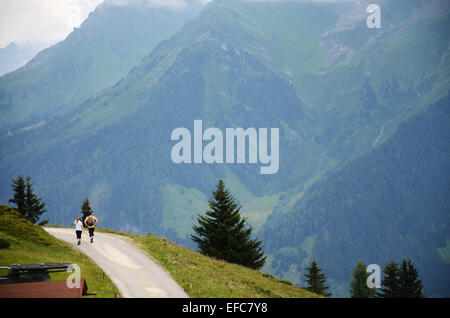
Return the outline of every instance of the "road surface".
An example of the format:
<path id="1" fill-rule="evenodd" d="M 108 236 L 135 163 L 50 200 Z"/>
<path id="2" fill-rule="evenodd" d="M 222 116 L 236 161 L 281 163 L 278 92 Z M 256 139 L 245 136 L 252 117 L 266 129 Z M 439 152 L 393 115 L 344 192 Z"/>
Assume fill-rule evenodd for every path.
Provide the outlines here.
<path id="1" fill-rule="evenodd" d="M 94 243 L 89 243 L 89 235 L 87 231 L 83 232 L 81 245 L 76 246 L 76 235 L 74 229 L 51 228 L 45 228 L 45 230 L 55 237 L 72 244 L 95 262 L 108 276 L 116 286 L 124 298 L 187 298 L 188 296 L 178 284 L 160 267 L 143 252 L 132 244 L 128 238 L 113 234 L 101 233 L 96 232 L 94 238 Z"/>

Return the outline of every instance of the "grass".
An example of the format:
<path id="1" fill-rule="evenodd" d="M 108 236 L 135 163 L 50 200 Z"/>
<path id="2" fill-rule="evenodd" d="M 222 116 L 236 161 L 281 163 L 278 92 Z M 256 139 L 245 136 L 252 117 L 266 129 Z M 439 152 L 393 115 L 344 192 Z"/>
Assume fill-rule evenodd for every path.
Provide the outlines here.
<path id="1" fill-rule="evenodd" d="M 229 170 L 227 170 L 224 180 L 227 187 L 232 193 L 239 193 L 239 197 L 238 201 L 242 208 L 241 212 L 243 216 L 248 218 L 248 222 L 252 227 L 254 231 L 253 233 L 257 233 L 265 222 L 267 218 L 272 212 L 274 208 L 279 202 L 279 195 L 275 194 L 263 196 L 255 196 L 252 192 L 248 190 L 238 177 Z"/>
<path id="2" fill-rule="evenodd" d="M 192 233 L 192 224 L 196 222 L 198 214 L 203 215 L 209 209 L 207 201 L 208 199 L 203 193 L 194 188 L 183 187 L 177 184 L 167 184 L 162 187 L 163 201 L 162 226 L 165 228 L 170 228 L 175 229 L 179 237 L 183 238 Z M 239 202 L 242 206 L 242 215 L 246 217 L 254 230 L 254 233 L 258 232 L 266 220 L 268 216 L 279 201 L 279 197 L 277 194 L 262 196 L 254 196 L 236 176 L 228 170 L 224 179 L 228 189 L 233 193 L 240 193 Z"/>
<path id="3" fill-rule="evenodd" d="M 199 253 L 172 243 L 163 238 L 156 237 L 152 235 L 135 235 L 102 229 L 103 232 L 113 233 L 129 237 L 157 263 L 168 272 L 171 276 L 185 291 L 192 298 L 311 298 L 319 296 L 302 288 L 298 288 L 289 281 L 278 279 L 269 274 L 247 268 L 236 264 L 232 264 L 205 256 Z"/>
<path id="4" fill-rule="evenodd" d="M 0 242 L 8 242 L 5 244 L 0 244 L 0 266 L 8 266 L 12 264 L 60 263 L 75 263 L 79 265 L 81 269 L 81 277 L 85 278 L 88 286 L 88 292 L 96 292 L 97 296 L 85 296 L 88 297 L 109 298 L 120 297 L 120 293 L 112 282 L 94 262 L 75 248 L 66 243 L 58 240 L 46 232 L 42 227 L 32 224 L 21 216 L 18 212 L 11 208 L 6 206 L 0 206 Z M 66 280 L 70 273 L 55 273 L 51 275 L 51 281 L 62 280 Z M 0 274 L 5 275 L 7 270 L 1 270 Z"/>
<path id="5" fill-rule="evenodd" d="M 162 226 L 166 228 L 172 228 L 176 230 L 179 237 L 184 238 L 192 232 L 192 224 L 197 217 L 197 214 L 202 214 L 208 209 L 207 199 L 203 193 L 193 188 L 183 187 L 176 184 L 167 184 L 162 187 L 163 201 Z"/>

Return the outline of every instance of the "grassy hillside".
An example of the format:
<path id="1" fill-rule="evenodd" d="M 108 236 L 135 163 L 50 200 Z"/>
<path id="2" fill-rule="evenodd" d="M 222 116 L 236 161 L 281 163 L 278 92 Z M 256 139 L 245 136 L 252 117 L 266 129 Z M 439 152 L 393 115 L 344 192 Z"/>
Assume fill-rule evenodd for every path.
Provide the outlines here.
<path id="1" fill-rule="evenodd" d="M 19 213 L 13 209 L 7 206 L 0 206 L 0 243 L 0 264 L 2 266 L 8 266 L 12 264 L 58 263 L 75 263 L 79 265 L 81 269 L 81 277 L 85 278 L 90 292 L 96 292 L 97 296 L 87 296 L 91 297 L 111 298 L 116 296 L 120 297 L 120 293 L 108 277 L 104 275 L 103 271 L 86 256 L 74 248 L 65 243 L 58 240 L 46 232 L 43 228 L 33 224 L 21 217 Z M 51 275 L 51 280 L 64 280 L 68 278 L 68 273 L 56 273 Z M 9 243 L 9 247 L 5 247 L 5 241 Z M 6 271 L 2 270 L 1 275 L 5 275 Z"/>
<path id="2" fill-rule="evenodd" d="M 208 257 L 184 247 L 179 246 L 162 238 L 151 235 L 133 235 L 107 230 L 103 230 L 132 238 L 138 247 L 142 249 L 170 274 L 173 278 L 186 292 L 192 298 L 273 298 L 316 298 L 320 296 L 297 287 L 288 281 L 278 279 L 268 274 L 262 272 Z"/>

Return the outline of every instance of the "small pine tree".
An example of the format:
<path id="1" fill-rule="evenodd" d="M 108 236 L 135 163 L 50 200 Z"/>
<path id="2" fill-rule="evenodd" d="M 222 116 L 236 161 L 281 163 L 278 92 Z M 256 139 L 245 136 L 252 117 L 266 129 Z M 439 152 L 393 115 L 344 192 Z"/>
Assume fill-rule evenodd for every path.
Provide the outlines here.
<path id="1" fill-rule="evenodd" d="M 28 211 L 27 215 L 27 219 L 34 223 L 38 222 L 42 214 L 46 212 L 45 205 L 41 198 L 39 198 L 34 194 L 33 189 L 33 185 L 31 182 L 31 178 L 27 175 L 26 194 L 26 204 Z M 39 225 L 43 225 L 49 222 L 46 220 L 39 223 Z"/>
<path id="2" fill-rule="evenodd" d="M 306 268 L 307 272 L 305 275 L 306 279 L 305 281 L 309 285 L 305 288 L 310 291 L 327 297 L 331 297 L 331 293 L 327 293 L 326 290 L 330 288 L 325 285 L 326 281 L 326 277 L 322 270 L 318 265 L 317 261 L 313 260 L 310 266 Z"/>
<path id="3" fill-rule="evenodd" d="M 39 220 L 42 214 L 46 212 L 45 206 L 46 204 L 41 200 L 43 199 L 37 197 L 33 190 L 33 185 L 31 182 L 31 178 L 27 175 L 26 182 L 20 174 L 17 179 L 12 181 L 12 186 L 14 193 L 13 198 L 8 201 L 16 204 L 16 208 L 22 216 L 23 216 L 28 220 L 33 223 L 37 223 Z M 44 225 L 49 222 L 47 220 L 39 222 L 39 225 Z"/>
<path id="4" fill-rule="evenodd" d="M 406 298 L 422 298 L 426 296 L 423 293 L 423 287 L 421 282 L 418 278 L 418 271 L 410 259 L 403 259 L 399 272 L 400 286 L 400 293 L 399 297 Z"/>
<path id="5" fill-rule="evenodd" d="M 82 205 L 81 210 L 82 217 L 81 218 L 82 223 L 84 224 L 85 219 L 90 215 L 94 212 L 93 211 L 90 206 L 90 203 L 88 198 L 87 198 L 83 201 Z"/>
<path id="6" fill-rule="evenodd" d="M 27 217 L 26 202 L 25 203 L 26 198 L 25 189 L 26 189 L 24 177 L 20 175 L 14 180 L 13 178 L 12 182 L 13 198 L 8 200 L 10 201 L 8 202 L 15 204 L 15 208 L 23 217 Z"/>
<path id="7" fill-rule="evenodd" d="M 198 216 L 198 225 L 192 226 L 197 235 L 191 235 L 192 240 L 197 243 L 199 249 L 202 254 L 219 259 L 222 259 L 232 263 L 240 264 L 250 268 L 257 269 L 261 268 L 264 264 L 266 258 L 262 249 L 262 241 L 251 238 L 252 231 L 252 227 L 246 227 L 246 218 L 242 218 L 240 214 L 241 205 L 239 207 L 234 198 L 226 188 L 224 182 L 221 178 L 217 185 L 216 191 L 212 192 L 213 198 L 208 201 L 210 209 L 207 211 L 205 216 Z"/>
<path id="8" fill-rule="evenodd" d="M 367 286 L 367 281 L 369 274 L 367 271 L 367 267 L 365 263 L 361 260 L 359 260 L 355 268 L 352 273 L 353 279 L 350 285 L 351 287 L 350 294 L 352 298 L 373 298 L 375 294 L 375 289 L 372 289 Z"/>
<path id="9" fill-rule="evenodd" d="M 382 283 L 381 281 L 382 286 L 380 290 L 376 295 L 380 298 L 396 298 L 400 297 L 400 273 L 398 265 L 395 261 L 392 261 L 386 265 L 383 270 L 384 276 Z"/>

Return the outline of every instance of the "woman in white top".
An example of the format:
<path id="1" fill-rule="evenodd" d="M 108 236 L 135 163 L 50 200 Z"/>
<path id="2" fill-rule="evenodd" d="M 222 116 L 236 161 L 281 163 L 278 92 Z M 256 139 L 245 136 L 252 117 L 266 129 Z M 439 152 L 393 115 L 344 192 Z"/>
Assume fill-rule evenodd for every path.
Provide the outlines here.
<path id="1" fill-rule="evenodd" d="M 76 217 L 76 220 L 74 221 L 76 232 L 76 236 L 78 241 L 77 245 L 80 245 L 81 243 L 81 237 L 83 229 L 83 224 L 79 217 Z"/>

